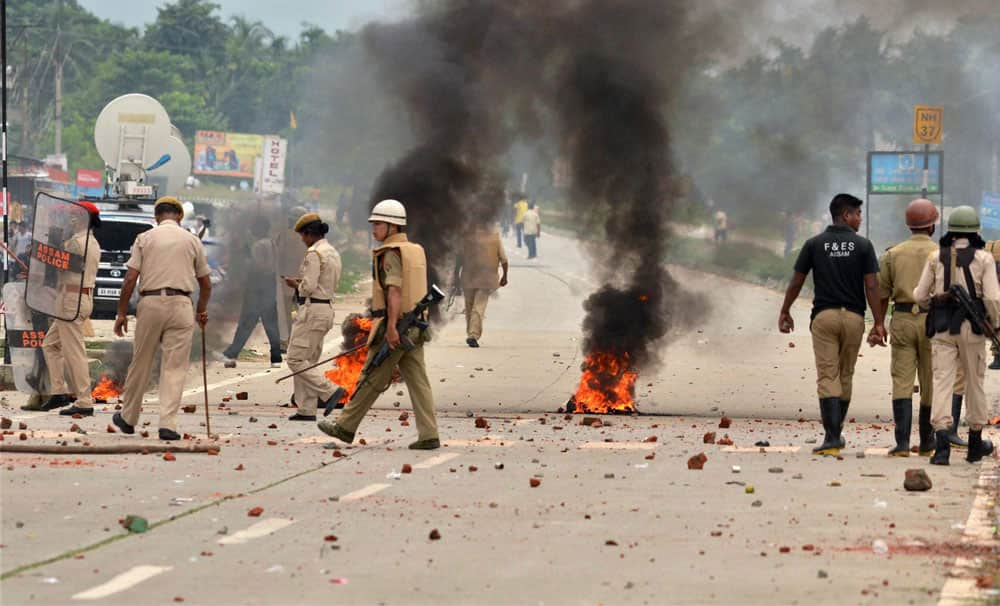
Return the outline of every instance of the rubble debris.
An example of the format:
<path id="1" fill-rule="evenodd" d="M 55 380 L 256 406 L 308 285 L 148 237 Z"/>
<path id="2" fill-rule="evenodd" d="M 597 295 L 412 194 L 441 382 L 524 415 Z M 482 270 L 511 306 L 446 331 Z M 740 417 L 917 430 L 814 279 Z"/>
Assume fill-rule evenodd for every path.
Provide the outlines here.
<path id="1" fill-rule="evenodd" d="M 732 446 L 733 442 L 731 438 L 727 434 L 722 438 L 718 439 L 716 442 L 717 445 L 728 446 Z"/>
<path id="2" fill-rule="evenodd" d="M 529 483 L 530 487 L 534 488 L 540 486 L 541 482 L 541 480 L 537 478 L 530 478 Z"/>
<path id="3" fill-rule="evenodd" d="M 730 428 L 732 421 L 729 417 L 723 416 L 720 421 L 718 427 L 724 429 Z"/>
<path id="4" fill-rule="evenodd" d="M 489 427 L 489 425 L 486 419 L 482 417 L 477 417 L 475 420 L 475 428 L 485 429 Z"/>
<path id="5" fill-rule="evenodd" d="M 751 507 L 761 507 L 762 505 L 762 501 L 760 500 L 756 500 L 751 503 Z"/>
<path id="6" fill-rule="evenodd" d="M 704 453 L 700 453 L 697 455 L 693 456 L 688 459 L 687 466 L 689 470 L 702 470 L 704 465 L 707 461 L 707 457 Z"/>
<path id="7" fill-rule="evenodd" d="M 413 469 L 411 465 L 409 464 L 404 464 L 401 469 L 401 473 L 404 474 L 411 474 Z"/>
<path id="8" fill-rule="evenodd" d="M 762 447 L 762 448 L 771 446 L 770 442 L 766 440 L 762 440 L 754 443 L 755 448 L 756 447 Z"/>
<path id="9" fill-rule="evenodd" d="M 3 416 L 0 420 L 0 429 L 7 429 L 11 428 L 13 421 L 9 418 Z"/>
<path id="10" fill-rule="evenodd" d="M 409 413 L 405 411 L 399 415 L 398 420 L 401 421 L 407 421 L 409 417 Z"/>
<path id="11" fill-rule="evenodd" d="M 324 541 L 329 542 L 335 542 L 339 539 L 338 538 L 337 536 L 330 534 L 332 535 L 327 535 L 324 537 Z"/>
<path id="12" fill-rule="evenodd" d="M 196 412 L 197 407 L 195 406 L 197 405 L 186 405 L 182 407 L 182 411 L 189 414 L 192 413 Z"/>
<path id="13" fill-rule="evenodd" d="M 171 452 L 167 452 L 162 456 L 163 460 L 168 461 L 175 461 L 176 459 L 175 455 Z"/>
<path id="14" fill-rule="evenodd" d="M 924 469 L 909 469 L 905 471 L 904 487 L 906 491 L 926 491 L 932 488 L 932 482 Z"/>
<path id="15" fill-rule="evenodd" d="M 224 368 L 229 369 L 236 368 L 238 363 L 234 360 L 229 360 L 224 362 Z"/>
<path id="16" fill-rule="evenodd" d="M 703 437 L 703 443 L 708 444 L 715 444 L 716 436 L 715 432 L 706 432 Z"/>
<path id="17" fill-rule="evenodd" d="M 658 441 L 658 437 L 654 435 L 655 436 L 650 436 L 643 440 L 644 443 L 654 443 Z"/>
<path id="18" fill-rule="evenodd" d="M 24 422 L 19 422 L 18 429 L 21 430 L 26 430 L 28 429 L 28 425 Z"/>
<path id="19" fill-rule="evenodd" d="M 441 539 L 441 535 L 438 529 L 432 529 L 430 533 L 429 534 L 429 539 L 433 541 Z"/>
<path id="20" fill-rule="evenodd" d="M 598 417 L 590 416 L 585 416 L 581 421 L 581 426 L 596 426 L 594 425 L 600 426 L 601 422 Z"/>
<path id="21" fill-rule="evenodd" d="M 817 577 L 821 579 L 827 579 L 829 575 L 825 570 L 821 569 L 817 571 Z"/>
<path id="22" fill-rule="evenodd" d="M 258 517 L 264 512 L 263 508 L 259 507 L 254 507 L 247 511 L 247 515 L 250 517 Z"/>
<path id="23" fill-rule="evenodd" d="M 755 492 L 755 487 L 751 484 L 747 484 L 745 487 L 745 494 L 754 494 Z"/>
<path id="24" fill-rule="evenodd" d="M 248 392 L 242 391 L 244 392 L 237 392 L 235 395 L 236 399 L 239 400 L 244 401 L 248 400 L 249 396 Z"/>
<path id="25" fill-rule="evenodd" d="M 769 473 L 778 474 L 783 473 L 783 468 L 779 467 L 770 467 L 768 470 Z"/>

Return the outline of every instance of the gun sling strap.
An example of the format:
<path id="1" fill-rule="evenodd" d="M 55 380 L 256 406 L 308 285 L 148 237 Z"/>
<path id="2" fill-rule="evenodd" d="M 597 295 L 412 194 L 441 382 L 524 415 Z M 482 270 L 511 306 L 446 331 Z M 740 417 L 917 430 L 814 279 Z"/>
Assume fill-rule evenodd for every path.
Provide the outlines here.
<path id="1" fill-rule="evenodd" d="M 952 281 L 952 273 L 956 268 L 961 268 L 964 275 L 967 290 L 971 298 L 978 305 L 982 305 L 977 291 L 971 270 L 971 263 L 974 258 L 976 249 L 970 246 L 966 248 L 958 249 L 951 247 L 940 247 L 940 260 L 943 266 L 944 291 L 949 293 Z M 951 311 L 948 330 L 951 335 L 960 334 L 961 324 L 968 316 L 960 306 L 949 306 Z M 982 334 L 980 330 L 972 322 L 972 329 L 975 334 Z"/>

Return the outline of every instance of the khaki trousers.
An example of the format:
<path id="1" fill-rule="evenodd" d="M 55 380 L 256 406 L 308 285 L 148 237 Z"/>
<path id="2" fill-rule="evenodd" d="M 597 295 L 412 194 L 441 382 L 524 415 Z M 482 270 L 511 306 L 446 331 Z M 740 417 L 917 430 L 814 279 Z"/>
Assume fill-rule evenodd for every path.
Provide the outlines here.
<path id="1" fill-rule="evenodd" d="M 467 336 L 478 340 L 482 334 L 485 313 L 492 290 L 488 289 L 463 289 L 464 294 L 467 331 Z"/>
<path id="2" fill-rule="evenodd" d="M 817 374 L 817 392 L 820 399 L 836 397 L 848 402 L 852 395 L 852 381 L 857 358 L 864 332 L 864 318 L 859 314 L 840 308 L 823 310 L 812 320 L 811 329 Z"/>
<path id="3" fill-rule="evenodd" d="M 324 339 L 333 326 L 334 320 L 334 312 L 332 304 L 308 303 L 300 307 L 293 323 L 287 349 L 286 361 L 290 370 L 296 372 L 316 363 L 322 354 Z M 326 400 L 335 392 L 336 386 L 328 380 L 320 368 L 314 368 L 293 377 L 295 401 L 298 407 L 298 415 L 315 415 L 319 399 Z"/>
<path id="4" fill-rule="evenodd" d="M 966 321 L 961 324 L 960 334 L 939 333 L 931 339 L 933 362 L 934 388 L 931 422 L 935 430 L 945 430 L 951 428 L 954 421 L 951 415 L 951 406 L 956 377 L 959 367 L 965 372 L 965 388 L 966 418 L 971 429 L 980 429 L 988 420 L 984 387 L 986 360 L 986 337 L 972 333 L 970 322 Z"/>
<path id="5" fill-rule="evenodd" d="M 394 368 L 398 367 L 409 391 L 412 402 L 419 440 L 434 439 L 438 438 L 438 433 L 432 391 L 426 372 L 422 341 L 417 330 L 411 330 L 409 334 L 416 347 L 408 352 L 399 347 L 392 352 L 385 362 L 370 372 L 362 375 L 359 380 L 357 389 L 337 419 L 335 424 L 348 431 L 354 433 L 379 395 L 390 386 Z M 371 344 L 365 364 L 377 353 L 381 346 L 381 340 Z"/>
<path id="6" fill-rule="evenodd" d="M 80 408 L 93 408 L 93 401 L 91 395 L 91 382 L 84 340 L 84 326 L 93 309 L 92 295 L 82 294 L 80 300 L 79 318 L 71 322 L 54 319 L 45 336 L 42 347 L 46 365 L 50 376 L 50 389 L 52 394 L 74 393 L 77 399 L 74 405 Z M 76 294 L 72 295 L 72 308 L 76 307 Z M 67 317 L 74 312 L 68 309 Z M 69 379 L 69 389 L 67 389 L 67 375 Z"/>
<path id="7" fill-rule="evenodd" d="M 193 331 L 195 325 L 193 305 L 189 296 L 142 296 L 137 306 L 133 358 L 129 367 L 122 394 L 123 406 L 121 413 L 123 419 L 130 425 L 136 425 L 139 420 L 143 396 L 148 386 L 157 348 L 161 349 L 161 364 L 158 388 L 160 413 L 160 428 L 176 431 L 176 418 L 188 369 Z"/>
<path id="8" fill-rule="evenodd" d="M 914 377 L 919 381 L 920 391 L 920 406 L 931 406 L 933 390 L 933 379 L 931 343 L 925 332 L 926 313 L 915 314 L 906 312 L 893 312 L 890 324 L 892 399 L 913 399 Z"/>

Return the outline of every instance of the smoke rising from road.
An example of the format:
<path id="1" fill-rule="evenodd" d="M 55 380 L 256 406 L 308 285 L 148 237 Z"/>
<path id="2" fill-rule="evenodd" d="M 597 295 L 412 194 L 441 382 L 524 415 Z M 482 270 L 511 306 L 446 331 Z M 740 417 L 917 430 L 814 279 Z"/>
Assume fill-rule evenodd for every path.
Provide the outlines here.
<path id="1" fill-rule="evenodd" d="M 367 27 L 363 37 L 374 62 L 377 80 L 405 106 L 417 144 L 379 177 L 371 199 L 396 198 L 408 206 L 412 238 L 426 246 L 434 274 L 443 275 L 459 235 L 473 223 L 491 223 L 504 203 L 502 195 L 489 195 L 503 169 L 503 155 L 516 140 L 555 140 L 572 171 L 569 202 L 581 222 L 603 226 L 604 244 L 596 254 L 595 269 L 604 284 L 586 303 L 585 349 L 625 356 L 636 369 L 655 363 L 657 346 L 670 328 L 682 294 L 663 267 L 675 192 L 664 108 L 709 47 L 716 50 L 728 22 L 710 17 L 693 17 L 682 0 L 575 1 L 554 3 L 525 0 L 504 2 L 454 0 L 427 4 L 419 18 L 389 25 L 378 24 Z"/>

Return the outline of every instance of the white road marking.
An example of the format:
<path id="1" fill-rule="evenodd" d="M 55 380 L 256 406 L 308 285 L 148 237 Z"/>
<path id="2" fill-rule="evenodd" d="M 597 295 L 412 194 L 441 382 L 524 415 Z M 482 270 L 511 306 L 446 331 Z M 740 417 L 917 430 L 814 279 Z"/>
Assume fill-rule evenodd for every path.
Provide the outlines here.
<path id="1" fill-rule="evenodd" d="M 224 545 L 229 545 L 242 544 L 258 538 L 266 536 L 271 534 L 295 523 L 293 520 L 278 518 L 269 518 L 256 523 L 246 529 L 237 532 L 231 535 L 221 538 L 218 543 Z"/>
<path id="2" fill-rule="evenodd" d="M 778 446 L 758 447 L 752 446 L 746 447 L 728 446 L 721 449 L 722 452 L 733 453 L 757 453 L 761 452 L 766 453 L 794 453 L 801 450 L 801 446 Z"/>
<path id="3" fill-rule="evenodd" d="M 515 445 L 518 441 L 510 440 L 506 440 L 502 441 L 498 440 L 480 439 L 482 440 L 446 440 L 443 444 L 449 447 L 474 446 L 503 447 L 510 447 Z"/>
<path id="4" fill-rule="evenodd" d="M 990 495 L 996 482 L 997 464 L 993 458 L 984 463 L 977 487 L 978 491 L 965 526 L 961 543 L 987 546 L 992 544 L 992 525 L 990 517 L 993 503 Z M 957 606 L 969 603 L 981 597 L 981 593 L 972 574 L 981 567 L 975 560 L 961 557 L 957 557 L 941 590 L 938 606 Z"/>
<path id="5" fill-rule="evenodd" d="M 659 444 L 655 442 L 585 442 L 578 445 L 579 449 L 621 449 L 644 450 L 654 450 Z"/>
<path id="6" fill-rule="evenodd" d="M 428 469 L 458 457 L 460 453 L 444 453 L 431 458 L 427 460 L 413 465 L 413 469 Z"/>
<path id="7" fill-rule="evenodd" d="M 359 500 L 375 494 L 391 486 L 390 484 L 372 484 L 358 490 L 349 493 L 339 498 L 339 502 L 349 502 Z"/>
<path id="8" fill-rule="evenodd" d="M 146 580 L 162 573 L 170 571 L 173 567 L 143 565 L 136 566 L 125 572 L 116 576 L 107 582 L 72 596 L 73 600 L 94 600 L 101 599 L 130 588 Z"/>

